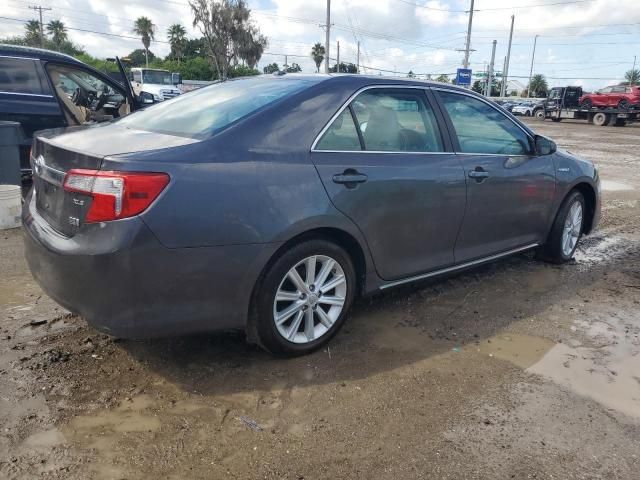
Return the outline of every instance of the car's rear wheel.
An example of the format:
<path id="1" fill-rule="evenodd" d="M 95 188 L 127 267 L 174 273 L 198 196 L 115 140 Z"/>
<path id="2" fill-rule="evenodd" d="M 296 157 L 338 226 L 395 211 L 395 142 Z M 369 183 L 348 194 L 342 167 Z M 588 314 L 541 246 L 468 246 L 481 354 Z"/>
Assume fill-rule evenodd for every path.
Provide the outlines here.
<path id="1" fill-rule="evenodd" d="M 351 306 L 356 288 L 356 276 L 351 258 L 340 246 L 323 239 L 313 239 L 297 244 L 277 258 L 269 268 L 263 278 L 256 296 L 256 329 L 259 343 L 264 348 L 275 355 L 292 356 L 307 354 L 326 344 L 340 329 Z"/>
<path id="2" fill-rule="evenodd" d="M 580 105 L 581 108 L 589 110 L 590 109 L 593 107 L 593 104 L 591 100 L 589 99 L 585 99 Z"/>
<path id="3" fill-rule="evenodd" d="M 539 256 L 544 260 L 559 264 L 567 262 L 572 258 L 574 254 L 583 231 L 585 212 L 585 203 L 583 195 L 578 191 L 572 191 L 563 202 L 559 210 L 546 243 L 539 251 Z"/>
<path id="4" fill-rule="evenodd" d="M 622 110 L 626 110 L 629 109 L 630 105 L 629 101 L 626 99 L 622 99 L 618 104 L 618 108 Z"/>

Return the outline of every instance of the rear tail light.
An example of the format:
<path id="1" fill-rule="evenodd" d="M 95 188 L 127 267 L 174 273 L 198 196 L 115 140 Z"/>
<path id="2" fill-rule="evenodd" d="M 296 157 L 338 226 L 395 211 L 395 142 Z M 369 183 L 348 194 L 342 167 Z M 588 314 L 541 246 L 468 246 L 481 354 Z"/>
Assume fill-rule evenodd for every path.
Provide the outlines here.
<path id="1" fill-rule="evenodd" d="M 85 219 L 87 223 L 115 220 L 134 216 L 146 210 L 162 191 L 169 182 L 169 176 L 165 173 L 102 171 L 79 169 L 74 169 L 67 172 L 64 181 L 64 191 L 75 192 L 91 196 L 93 200 Z"/>

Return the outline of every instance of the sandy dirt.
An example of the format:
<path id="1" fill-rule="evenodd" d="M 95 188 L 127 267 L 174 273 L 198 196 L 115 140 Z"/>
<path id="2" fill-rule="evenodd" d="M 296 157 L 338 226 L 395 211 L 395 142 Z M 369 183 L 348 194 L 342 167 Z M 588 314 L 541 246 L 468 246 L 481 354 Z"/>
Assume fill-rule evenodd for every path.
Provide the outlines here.
<path id="1" fill-rule="evenodd" d="M 640 471 L 640 147 L 640 127 L 600 128 L 579 123 L 530 121 L 538 131 L 557 140 L 560 146 L 597 162 L 603 181 L 603 216 L 600 229 L 581 243 L 574 261 L 562 267 L 541 263 L 527 253 L 447 279 L 402 288 L 359 302 L 343 330 L 325 350 L 294 360 L 275 359 L 246 343 L 241 332 L 149 341 L 121 341 L 99 334 L 49 300 L 32 281 L 24 260 L 20 231 L 0 231 L 0 478 L 23 479 L 415 479 L 637 479 Z"/>

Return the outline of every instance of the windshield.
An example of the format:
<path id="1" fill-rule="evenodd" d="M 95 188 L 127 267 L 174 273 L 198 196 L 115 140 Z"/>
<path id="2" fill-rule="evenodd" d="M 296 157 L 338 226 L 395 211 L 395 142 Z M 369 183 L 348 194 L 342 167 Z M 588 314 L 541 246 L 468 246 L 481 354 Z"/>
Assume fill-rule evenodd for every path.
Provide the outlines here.
<path id="1" fill-rule="evenodd" d="M 143 70 L 143 83 L 152 84 L 172 85 L 172 77 L 170 72 L 163 71 L 147 70 Z"/>
<path id="2" fill-rule="evenodd" d="M 286 96 L 291 95 L 315 84 L 321 79 L 281 78 L 253 78 L 230 80 L 209 86 L 158 104 L 120 120 L 120 124 L 133 128 L 188 137 L 205 138 L 238 120 Z"/>

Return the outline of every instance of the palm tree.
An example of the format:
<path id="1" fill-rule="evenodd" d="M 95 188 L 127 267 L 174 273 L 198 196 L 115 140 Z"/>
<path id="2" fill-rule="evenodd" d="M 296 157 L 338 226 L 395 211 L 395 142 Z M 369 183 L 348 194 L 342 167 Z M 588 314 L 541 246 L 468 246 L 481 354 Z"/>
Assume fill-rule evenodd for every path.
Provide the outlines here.
<path id="1" fill-rule="evenodd" d="M 148 53 L 151 40 L 154 40 L 154 38 L 156 27 L 149 18 L 143 16 L 137 18 L 134 24 L 133 33 L 141 36 L 141 40 L 145 49 L 145 63 L 148 68 Z"/>
<path id="2" fill-rule="evenodd" d="M 182 56 L 183 56 L 183 52 L 186 42 L 186 29 L 182 25 L 177 23 L 170 26 L 167 31 L 167 36 L 171 47 L 171 51 L 173 55 L 179 63 Z"/>
<path id="3" fill-rule="evenodd" d="M 625 79 L 629 84 L 630 85 L 640 85 L 640 69 L 634 69 L 627 71 L 625 74 Z"/>
<path id="4" fill-rule="evenodd" d="M 40 45 L 40 23 L 36 20 L 29 20 L 25 25 L 25 29 L 26 31 L 25 36 L 25 40 L 28 45 L 33 46 Z"/>
<path id="5" fill-rule="evenodd" d="M 312 48 L 311 52 L 311 56 L 316 66 L 317 73 L 319 73 L 321 65 L 324 59 L 325 53 L 325 48 L 322 44 L 318 42 Z"/>
<path id="6" fill-rule="evenodd" d="M 58 20 L 53 20 L 48 23 L 46 28 L 48 32 L 51 36 L 52 40 L 58 51 L 60 51 L 62 44 L 68 39 L 66 27 L 62 21 Z"/>
<path id="7" fill-rule="evenodd" d="M 531 97 L 535 97 L 546 96 L 547 91 L 548 89 L 548 85 L 545 77 L 541 74 L 535 74 L 532 78 L 528 88 Z"/>

